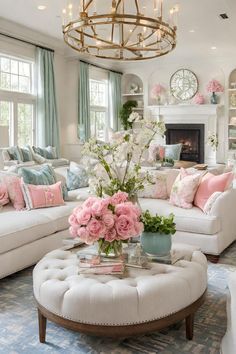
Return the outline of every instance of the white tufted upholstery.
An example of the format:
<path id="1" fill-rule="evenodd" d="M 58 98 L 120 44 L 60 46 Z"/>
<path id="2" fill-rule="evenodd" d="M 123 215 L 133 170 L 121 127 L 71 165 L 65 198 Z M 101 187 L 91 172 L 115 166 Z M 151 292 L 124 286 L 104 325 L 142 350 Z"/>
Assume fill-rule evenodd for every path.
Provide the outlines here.
<path id="1" fill-rule="evenodd" d="M 44 257 L 35 267 L 33 274 L 35 297 L 39 304 L 55 314 L 68 319 L 82 323 L 106 325 L 126 325 L 156 320 L 177 312 L 196 301 L 204 292 L 207 286 L 207 264 L 205 256 L 198 250 L 193 251 L 188 260 L 180 260 L 174 266 L 154 263 L 150 270 L 129 269 L 127 278 L 121 279 L 114 276 L 82 275 L 78 275 L 78 260 L 76 254 L 61 250 L 55 250 Z"/>

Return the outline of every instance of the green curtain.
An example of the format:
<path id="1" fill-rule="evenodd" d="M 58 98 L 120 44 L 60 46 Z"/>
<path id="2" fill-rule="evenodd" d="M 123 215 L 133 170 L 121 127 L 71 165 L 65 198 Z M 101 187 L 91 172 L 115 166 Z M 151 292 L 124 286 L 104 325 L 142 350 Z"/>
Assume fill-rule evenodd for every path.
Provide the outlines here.
<path id="1" fill-rule="evenodd" d="M 78 130 L 78 136 L 81 141 L 87 141 L 90 137 L 90 100 L 89 79 L 89 64 L 80 61 L 79 78 L 79 109 Z"/>
<path id="2" fill-rule="evenodd" d="M 37 47 L 36 50 L 36 61 L 38 73 L 37 82 L 38 82 L 37 101 L 37 135 L 38 139 L 37 142 L 39 146 L 48 146 L 48 145 L 56 147 L 59 155 L 60 147 L 59 129 L 56 96 L 55 80 L 54 71 L 54 53 L 51 51 Z"/>
<path id="3" fill-rule="evenodd" d="M 121 90 L 121 82 L 122 74 L 109 71 L 109 95 L 110 115 L 110 127 L 115 131 L 117 131 L 120 127 L 119 113 L 122 105 Z"/>

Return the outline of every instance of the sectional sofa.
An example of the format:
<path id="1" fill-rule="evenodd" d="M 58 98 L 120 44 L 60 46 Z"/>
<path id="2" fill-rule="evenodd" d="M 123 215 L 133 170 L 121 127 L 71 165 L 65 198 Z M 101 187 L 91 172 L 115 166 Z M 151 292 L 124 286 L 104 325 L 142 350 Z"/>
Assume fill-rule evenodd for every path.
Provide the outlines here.
<path id="1" fill-rule="evenodd" d="M 52 250 L 62 246 L 62 239 L 69 236 L 68 227 L 68 218 L 74 207 L 90 196 L 88 188 L 83 188 L 69 193 L 69 199 L 64 206 L 26 211 L 16 211 L 10 206 L 4 207 L 0 213 L 0 278 L 4 277 L 29 266 L 37 262 L 43 255 Z M 177 230 L 173 238 L 173 242 L 180 242 L 199 246 L 203 252 L 210 255 L 216 260 L 222 251 L 232 243 L 236 238 L 236 219 L 235 215 L 236 195 L 236 190 L 232 189 L 222 193 L 220 197 L 214 203 L 208 215 L 204 214 L 197 206 L 187 210 L 170 205 L 168 200 L 150 199 L 140 198 L 139 200 L 142 210 L 148 209 L 153 213 L 158 213 L 164 215 L 174 212 Z M 180 171 L 173 169 L 164 171 L 167 175 L 167 188 L 169 196 L 174 180 Z M 67 167 L 61 167 L 55 170 L 59 179 L 64 180 Z"/>

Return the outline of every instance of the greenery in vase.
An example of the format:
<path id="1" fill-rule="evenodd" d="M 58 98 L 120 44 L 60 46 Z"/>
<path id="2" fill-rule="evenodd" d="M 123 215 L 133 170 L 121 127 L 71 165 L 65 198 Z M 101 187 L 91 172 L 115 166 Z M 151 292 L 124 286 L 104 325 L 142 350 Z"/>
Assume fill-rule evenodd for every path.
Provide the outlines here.
<path id="1" fill-rule="evenodd" d="M 176 230 L 176 225 L 174 221 L 174 214 L 170 213 L 169 217 L 160 216 L 157 214 L 153 216 L 147 209 L 146 211 L 142 213 L 141 220 L 144 225 L 144 232 L 158 233 L 167 235 L 171 235 L 175 234 Z"/>
<path id="2" fill-rule="evenodd" d="M 173 159 L 172 158 L 168 158 L 164 157 L 162 160 L 162 163 L 165 167 L 165 165 L 169 165 L 174 166 L 174 162 L 175 163 Z"/>
<path id="3" fill-rule="evenodd" d="M 109 242 L 104 239 L 99 239 L 98 242 L 99 250 L 98 248 L 98 253 L 100 254 L 104 253 L 107 256 L 114 254 L 114 256 L 118 256 L 122 254 L 122 242 L 126 242 L 128 241 L 115 240 L 111 242 Z"/>
<path id="4" fill-rule="evenodd" d="M 137 107 L 138 103 L 136 102 L 138 101 L 130 100 L 126 102 L 125 102 L 120 110 L 120 117 L 121 123 L 125 131 L 129 129 L 133 127 L 132 126 L 133 122 L 129 121 L 129 118 L 132 112 L 132 109 Z"/>
<path id="5" fill-rule="evenodd" d="M 96 140 L 92 139 L 84 145 L 83 154 L 96 160 L 97 162 L 95 167 L 90 173 L 90 178 L 89 182 L 91 191 L 101 197 L 107 195 L 111 196 L 118 191 L 126 192 L 131 197 L 137 196 L 138 191 L 144 190 L 144 185 L 150 182 L 150 177 L 148 172 L 141 171 L 141 164 L 144 159 L 144 153 L 149 147 L 151 142 L 156 135 L 163 135 L 165 131 L 165 126 L 163 122 L 157 122 L 145 120 L 140 121 L 141 128 L 136 130 L 131 133 L 118 132 L 112 142 L 108 144 L 99 144 Z"/>

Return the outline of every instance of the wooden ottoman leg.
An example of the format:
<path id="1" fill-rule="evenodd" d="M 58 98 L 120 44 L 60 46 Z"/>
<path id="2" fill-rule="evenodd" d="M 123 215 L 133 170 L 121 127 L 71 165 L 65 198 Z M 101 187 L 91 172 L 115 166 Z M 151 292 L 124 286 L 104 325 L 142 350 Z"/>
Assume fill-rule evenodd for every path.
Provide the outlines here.
<path id="1" fill-rule="evenodd" d="M 190 314 L 189 316 L 185 318 L 186 326 L 186 337 L 188 340 L 192 340 L 193 338 L 194 321 L 194 314 Z"/>
<path id="2" fill-rule="evenodd" d="M 40 343 L 45 343 L 46 333 L 46 327 L 47 321 L 46 317 L 44 317 L 39 308 L 38 311 L 38 319 L 39 333 L 39 337 Z"/>

